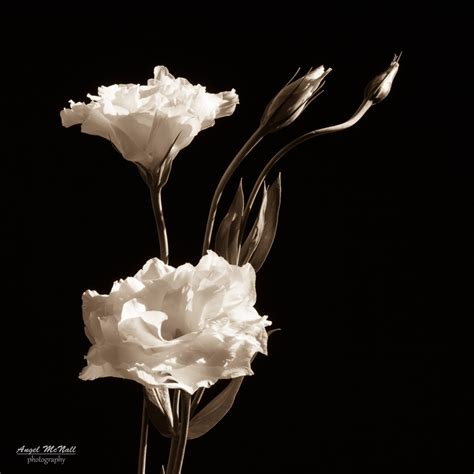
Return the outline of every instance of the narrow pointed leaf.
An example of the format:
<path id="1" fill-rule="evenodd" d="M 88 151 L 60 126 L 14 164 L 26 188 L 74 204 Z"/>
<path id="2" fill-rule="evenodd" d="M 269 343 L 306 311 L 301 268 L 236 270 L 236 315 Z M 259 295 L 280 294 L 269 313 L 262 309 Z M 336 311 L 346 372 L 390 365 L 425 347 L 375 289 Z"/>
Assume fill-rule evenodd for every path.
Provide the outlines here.
<path id="1" fill-rule="evenodd" d="M 137 167 L 141 177 L 147 185 L 150 185 L 151 181 L 150 173 L 149 172 L 141 163 L 135 162 L 135 164 Z"/>
<path id="2" fill-rule="evenodd" d="M 263 189 L 263 193 L 262 202 L 259 211 L 259 213 L 245 241 L 242 246 L 240 254 L 239 264 L 241 265 L 245 264 L 249 261 L 258 245 L 262 236 L 265 224 L 265 213 L 267 205 L 267 188 L 264 184 Z"/>
<path id="3" fill-rule="evenodd" d="M 146 388 L 145 387 L 147 412 L 150 420 L 157 430 L 165 437 L 170 437 L 174 435 L 173 426 L 173 418 L 170 398 L 168 389 L 166 388 L 157 387 L 152 389 Z"/>
<path id="4" fill-rule="evenodd" d="M 220 224 L 216 237 L 215 248 L 216 252 L 223 257 L 230 263 L 237 263 L 237 259 L 239 250 L 238 246 L 240 225 L 243 213 L 244 203 L 244 198 L 242 184 L 241 180 L 239 186 L 233 200 L 227 213 Z"/>
<path id="5" fill-rule="evenodd" d="M 244 197 L 242 185 L 242 181 L 240 181 L 239 187 L 235 197 L 235 201 L 236 201 L 234 210 L 235 214 L 231 222 L 229 231 L 228 242 L 228 256 L 227 260 L 231 263 L 238 264 L 239 246 L 240 241 L 239 236 L 242 219 L 243 215 L 244 207 Z"/>
<path id="6" fill-rule="evenodd" d="M 157 189 L 161 189 L 167 184 L 171 171 L 173 163 L 173 158 L 169 155 L 165 157 L 165 158 L 158 169 L 156 173 L 156 183 Z"/>
<path id="7" fill-rule="evenodd" d="M 243 377 L 239 377 L 231 380 L 227 387 L 192 418 L 190 422 L 188 434 L 188 439 L 195 439 L 200 437 L 213 428 L 228 412 L 231 409 L 243 380 Z"/>
<path id="8" fill-rule="evenodd" d="M 278 223 L 279 212 L 281 201 L 281 175 L 279 175 L 268 191 L 267 205 L 265 210 L 264 225 L 264 230 L 257 246 L 252 256 L 249 260 L 256 272 L 259 270 L 265 261 L 272 246 L 275 236 Z"/>

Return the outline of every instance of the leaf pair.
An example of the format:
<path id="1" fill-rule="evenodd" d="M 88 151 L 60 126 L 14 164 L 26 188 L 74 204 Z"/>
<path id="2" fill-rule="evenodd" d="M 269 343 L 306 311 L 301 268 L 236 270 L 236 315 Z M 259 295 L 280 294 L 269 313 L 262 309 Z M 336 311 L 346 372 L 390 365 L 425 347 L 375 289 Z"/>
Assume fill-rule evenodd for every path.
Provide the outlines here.
<path id="1" fill-rule="evenodd" d="M 228 412 L 232 406 L 243 380 L 243 376 L 231 380 L 227 387 L 212 400 L 190 420 L 188 435 L 188 439 L 195 439 L 200 437 L 213 428 Z M 145 388 L 147 412 L 151 422 L 158 431 L 164 436 L 170 438 L 176 436 L 175 428 L 173 425 L 173 419 L 169 391 L 167 388 Z"/>
<path id="2" fill-rule="evenodd" d="M 238 262 L 240 249 L 240 236 L 242 220 L 244 211 L 244 197 L 242 185 L 242 180 L 241 180 L 237 191 L 227 213 L 224 217 L 219 227 L 216 235 L 215 248 L 216 252 L 227 260 L 230 264 L 237 264 Z"/>
<path id="3" fill-rule="evenodd" d="M 200 437 L 209 431 L 220 422 L 232 407 L 244 379 L 244 377 L 238 377 L 230 380 L 227 386 L 201 410 L 192 418 L 189 426 L 188 439 L 195 439 Z M 279 329 L 274 329 L 267 332 L 269 336 Z M 252 358 L 251 363 L 256 356 L 256 353 Z"/>
<path id="4" fill-rule="evenodd" d="M 264 184 L 262 201 L 258 215 L 241 249 L 239 263 L 241 265 L 250 262 L 257 273 L 264 263 L 269 253 L 275 238 L 278 222 L 282 188 L 281 187 L 281 175 L 280 173 L 269 189 Z M 247 214 L 250 209 L 246 209 Z"/>
<path id="5" fill-rule="evenodd" d="M 250 210 L 249 206 L 245 207 L 242 185 L 242 180 L 227 213 L 220 224 L 216 237 L 215 248 L 216 252 L 226 259 L 229 263 L 243 265 L 250 262 L 256 271 L 261 268 L 267 257 L 272 246 L 275 236 L 278 223 L 279 212 L 281 201 L 281 176 L 280 174 L 273 184 L 268 188 L 264 185 L 262 201 L 258 215 L 247 237 L 244 242 L 243 234 L 245 230 L 246 217 Z"/>
<path id="6" fill-rule="evenodd" d="M 171 402 L 168 388 L 164 387 L 156 387 L 152 388 L 144 387 L 146 397 L 146 406 L 148 415 L 150 420 L 157 430 L 165 437 L 171 437 L 176 436 Z"/>
<path id="7" fill-rule="evenodd" d="M 231 409 L 243 381 L 244 377 L 238 377 L 230 380 L 226 387 L 191 418 L 188 430 L 188 439 L 196 439 L 204 435 L 218 424 Z M 145 387 L 147 410 L 150 421 L 161 434 L 166 437 L 175 437 L 177 434 L 177 425 L 175 427 L 169 391 L 166 387 L 156 387 L 152 389 Z M 269 336 L 279 329 L 274 329 L 267 332 Z M 252 362 L 256 355 L 252 357 Z"/>

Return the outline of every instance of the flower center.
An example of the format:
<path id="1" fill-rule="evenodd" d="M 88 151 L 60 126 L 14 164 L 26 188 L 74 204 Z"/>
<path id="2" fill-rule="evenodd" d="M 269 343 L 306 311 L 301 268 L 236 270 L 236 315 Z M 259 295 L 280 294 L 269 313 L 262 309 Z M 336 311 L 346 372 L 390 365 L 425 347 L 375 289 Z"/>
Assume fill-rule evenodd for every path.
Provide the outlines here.
<path id="1" fill-rule="evenodd" d="M 168 320 L 164 321 L 162 325 L 161 332 L 162 337 L 166 340 L 169 341 L 176 339 L 190 332 L 188 328 L 184 327 L 184 322 L 182 321 L 178 322 L 168 318 Z"/>

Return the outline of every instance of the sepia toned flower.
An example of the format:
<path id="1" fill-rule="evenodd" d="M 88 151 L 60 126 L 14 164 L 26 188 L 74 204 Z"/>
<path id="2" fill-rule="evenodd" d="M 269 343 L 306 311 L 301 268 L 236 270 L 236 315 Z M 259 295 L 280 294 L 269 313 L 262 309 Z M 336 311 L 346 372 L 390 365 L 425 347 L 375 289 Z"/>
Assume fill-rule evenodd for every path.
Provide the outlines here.
<path id="1" fill-rule="evenodd" d="M 175 78 L 163 65 L 154 68 L 154 78 L 148 80 L 147 85 L 127 84 L 117 84 L 99 87 L 97 95 L 88 95 L 91 102 L 87 103 L 70 101 L 70 108 L 63 109 L 60 114 L 63 126 L 68 127 L 81 123 L 81 131 L 88 134 L 101 136 L 111 141 L 127 161 L 135 162 L 150 171 L 156 171 L 166 158 L 174 159 L 181 149 L 187 146 L 200 131 L 214 125 L 216 119 L 233 114 L 239 98 L 234 89 L 216 94 L 208 93 L 202 85 L 193 85 L 184 78 Z"/>
<path id="2" fill-rule="evenodd" d="M 393 81 L 399 69 L 399 61 L 401 56 L 401 52 L 399 55 L 395 55 L 394 58 L 387 69 L 381 74 L 370 81 L 365 90 L 365 98 L 376 104 L 385 99 L 390 93 Z"/>
<path id="3" fill-rule="evenodd" d="M 209 387 L 219 379 L 232 378 L 252 374 L 250 363 L 256 352 L 267 353 L 267 333 L 265 327 L 271 324 L 266 317 L 260 316 L 254 307 L 256 301 L 255 282 L 255 272 L 249 263 L 243 266 L 231 265 L 223 258 L 210 251 L 196 266 L 185 264 L 176 268 L 165 264 L 157 258 L 149 260 L 135 276 L 115 282 L 109 295 L 101 295 L 94 291 L 86 291 L 83 296 L 83 314 L 86 333 L 92 345 L 86 357 L 88 364 L 79 375 L 82 380 L 90 380 L 110 376 L 135 380 L 147 387 L 179 388 L 193 394 L 199 387 Z"/>
<path id="4" fill-rule="evenodd" d="M 276 131 L 289 125 L 296 120 L 313 99 L 316 97 L 324 79 L 331 69 L 325 70 L 324 66 L 319 66 L 298 79 L 290 82 L 284 87 L 280 91 L 270 102 L 265 110 L 261 120 L 261 126 L 270 132 Z"/>

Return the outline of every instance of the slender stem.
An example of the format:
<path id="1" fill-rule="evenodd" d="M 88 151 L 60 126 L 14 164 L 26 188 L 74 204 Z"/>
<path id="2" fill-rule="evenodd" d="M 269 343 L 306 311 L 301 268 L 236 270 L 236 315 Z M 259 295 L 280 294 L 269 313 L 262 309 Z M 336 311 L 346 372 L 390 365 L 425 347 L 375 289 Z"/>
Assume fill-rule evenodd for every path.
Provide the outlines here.
<path id="1" fill-rule="evenodd" d="M 176 455 L 174 467 L 173 471 L 170 472 L 170 474 L 181 474 L 188 434 L 190 416 L 191 396 L 187 392 L 183 391 L 180 398 L 180 416 L 181 414 L 178 442 L 176 450 Z"/>
<path id="2" fill-rule="evenodd" d="M 173 396 L 172 407 L 173 415 L 175 426 L 177 426 L 179 421 L 179 408 L 180 394 L 180 390 L 176 388 L 173 392 Z"/>
<path id="3" fill-rule="evenodd" d="M 151 182 L 148 182 L 157 232 L 159 238 L 161 259 L 164 263 L 168 263 L 168 242 L 163 210 L 161 195 L 161 191 L 162 187 L 153 186 Z M 139 453 L 138 466 L 138 474 L 146 474 L 146 460 L 149 424 L 146 408 L 146 396 L 144 392 L 143 399 L 143 405 L 141 421 L 141 429 Z"/>
<path id="4" fill-rule="evenodd" d="M 170 451 L 169 451 L 167 467 L 166 468 L 166 474 L 173 474 L 176 460 L 177 449 L 178 445 L 178 438 L 174 437 L 171 440 Z"/>
<path id="5" fill-rule="evenodd" d="M 325 134 L 333 133 L 347 129 L 357 123 L 373 104 L 373 102 L 369 100 L 364 100 L 352 117 L 343 123 L 315 130 L 306 133 L 295 139 L 286 145 L 274 155 L 261 172 L 252 190 L 244 211 L 243 219 L 242 219 L 240 235 L 243 235 L 250 211 L 257 195 L 267 175 L 280 159 L 297 146 L 308 140 L 312 139 Z"/>
<path id="6" fill-rule="evenodd" d="M 147 441 L 148 437 L 148 423 L 146 407 L 146 403 L 145 392 L 143 395 L 143 404 L 141 422 L 140 444 L 139 448 L 138 469 L 138 474 L 145 474 L 146 470 Z"/>
<path id="7" fill-rule="evenodd" d="M 178 442 L 178 437 L 176 433 L 172 438 L 171 442 L 167 465 L 166 474 L 172 474 L 174 471 L 176 461 Z M 176 429 L 179 425 L 180 415 L 179 417 L 180 391 L 179 389 L 175 389 L 173 392 L 172 407 L 173 425 Z"/>
<path id="8" fill-rule="evenodd" d="M 152 203 L 153 211 L 155 219 L 156 229 L 158 234 L 160 247 L 160 257 L 162 261 L 166 264 L 168 263 L 169 255 L 168 241 L 163 209 L 161 193 L 162 187 L 155 188 L 154 186 L 149 185 L 150 195 Z"/>
<path id="9" fill-rule="evenodd" d="M 202 253 L 205 254 L 209 248 L 211 243 L 213 228 L 218 205 L 224 189 L 230 178 L 238 166 L 263 137 L 265 133 L 263 128 L 259 127 L 251 136 L 237 154 L 221 178 L 213 196 L 208 216 L 206 227 Z"/>

